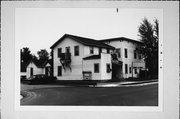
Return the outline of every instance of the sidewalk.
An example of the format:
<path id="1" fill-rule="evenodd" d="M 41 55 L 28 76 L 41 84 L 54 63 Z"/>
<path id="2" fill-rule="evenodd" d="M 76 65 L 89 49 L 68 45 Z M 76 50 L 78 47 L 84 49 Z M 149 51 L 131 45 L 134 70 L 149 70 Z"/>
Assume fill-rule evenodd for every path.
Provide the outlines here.
<path id="1" fill-rule="evenodd" d="M 158 81 L 156 78 L 155 80 L 143 81 L 129 81 L 119 82 L 105 83 L 101 83 L 97 84 L 96 88 L 97 87 L 120 87 L 127 86 L 125 87 L 130 86 L 140 86 L 154 84 L 158 83 Z"/>

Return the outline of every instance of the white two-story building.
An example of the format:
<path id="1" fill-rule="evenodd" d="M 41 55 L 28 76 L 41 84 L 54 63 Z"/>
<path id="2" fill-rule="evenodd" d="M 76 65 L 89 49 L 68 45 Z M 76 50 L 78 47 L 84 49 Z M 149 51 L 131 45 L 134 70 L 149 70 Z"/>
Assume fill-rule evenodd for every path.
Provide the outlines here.
<path id="1" fill-rule="evenodd" d="M 108 80 L 112 78 L 112 70 L 111 72 L 112 67 L 111 58 L 111 54 L 115 48 L 109 45 L 105 44 L 93 39 L 85 38 L 77 36 L 66 34 L 65 33 L 58 41 L 54 43 L 51 47 L 53 54 L 53 76 L 57 77 L 58 80 L 104 80 Z"/>
<path id="2" fill-rule="evenodd" d="M 114 52 L 117 56 L 118 59 L 121 63 L 121 65 L 116 65 L 113 71 L 113 74 L 114 78 L 125 78 L 134 77 L 138 77 L 140 70 L 144 70 L 145 68 L 145 63 L 143 59 L 141 54 L 138 52 L 137 47 L 142 44 L 140 41 L 138 41 L 123 37 L 121 37 L 119 38 L 104 39 L 99 41 L 107 44 L 116 48 Z"/>

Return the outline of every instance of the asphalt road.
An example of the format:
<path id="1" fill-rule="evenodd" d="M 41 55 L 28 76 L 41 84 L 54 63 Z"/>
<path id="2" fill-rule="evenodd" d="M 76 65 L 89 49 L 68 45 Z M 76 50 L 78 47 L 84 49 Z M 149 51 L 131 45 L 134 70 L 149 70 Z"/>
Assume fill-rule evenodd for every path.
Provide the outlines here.
<path id="1" fill-rule="evenodd" d="M 129 87 L 80 87 L 49 87 L 47 88 L 28 90 L 32 92 L 30 97 L 25 98 L 21 100 L 21 105 L 67 105 L 74 106 L 78 105 L 87 106 L 157 106 L 158 104 L 158 84 L 154 84 L 150 85 L 141 86 Z"/>

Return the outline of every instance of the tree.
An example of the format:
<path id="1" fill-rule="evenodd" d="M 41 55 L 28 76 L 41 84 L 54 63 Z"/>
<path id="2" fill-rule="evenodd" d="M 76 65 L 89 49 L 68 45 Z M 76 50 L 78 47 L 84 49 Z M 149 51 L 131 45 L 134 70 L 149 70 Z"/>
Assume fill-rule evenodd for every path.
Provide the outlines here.
<path id="1" fill-rule="evenodd" d="M 141 54 L 143 54 L 145 62 L 146 62 L 146 67 L 147 67 L 151 78 L 156 75 L 157 77 L 158 73 L 158 49 L 159 33 L 159 24 L 157 19 L 155 19 L 154 24 L 152 24 L 147 20 L 149 19 L 144 18 L 142 22 L 139 27 L 138 32 L 140 34 L 138 34 L 140 37 L 141 42 L 142 40 L 142 44 L 141 47 L 140 45 L 138 49 Z"/>
<path id="2" fill-rule="evenodd" d="M 49 54 L 46 49 L 41 49 L 41 50 L 37 52 L 38 56 L 39 59 L 38 59 L 41 64 L 42 62 L 42 64 L 46 62 L 49 58 Z"/>
<path id="3" fill-rule="evenodd" d="M 25 65 L 30 64 L 28 63 L 32 60 L 32 56 L 31 52 L 28 47 L 24 47 L 26 48 L 21 49 L 21 63 L 24 63 Z"/>

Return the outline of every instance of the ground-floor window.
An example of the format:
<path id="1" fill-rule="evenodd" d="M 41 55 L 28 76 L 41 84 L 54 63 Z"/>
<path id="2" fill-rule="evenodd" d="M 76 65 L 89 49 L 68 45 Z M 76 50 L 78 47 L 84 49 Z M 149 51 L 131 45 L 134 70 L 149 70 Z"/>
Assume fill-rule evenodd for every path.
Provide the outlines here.
<path id="1" fill-rule="evenodd" d="M 62 76 L 62 66 L 58 66 L 58 76 Z"/>
<path id="2" fill-rule="evenodd" d="M 95 63 L 94 66 L 94 73 L 99 73 L 99 63 Z"/>
<path id="3" fill-rule="evenodd" d="M 131 75 L 131 67 L 129 67 L 129 72 Z"/>
<path id="4" fill-rule="evenodd" d="M 137 69 L 135 69 L 135 74 L 137 74 Z"/>
<path id="5" fill-rule="evenodd" d="M 128 64 L 125 64 L 125 74 L 128 74 Z"/>
<path id="6" fill-rule="evenodd" d="M 106 65 L 106 72 L 109 73 L 111 72 L 110 64 L 108 62 Z"/>

